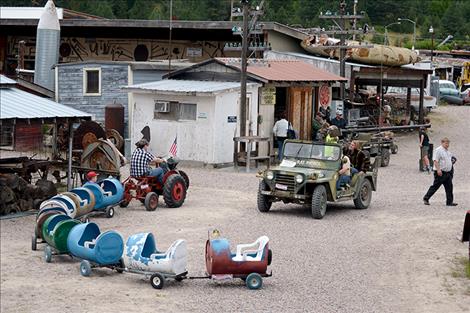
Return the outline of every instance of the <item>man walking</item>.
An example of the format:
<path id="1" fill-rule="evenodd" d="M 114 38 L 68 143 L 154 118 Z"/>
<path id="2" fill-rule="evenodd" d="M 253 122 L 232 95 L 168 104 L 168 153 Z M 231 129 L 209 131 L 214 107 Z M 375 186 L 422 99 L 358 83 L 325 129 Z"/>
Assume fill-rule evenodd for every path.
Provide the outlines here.
<path id="1" fill-rule="evenodd" d="M 434 180 L 433 185 L 430 186 L 426 194 L 423 199 L 425 205 L 430 205 L 429 200 L 433 195 L 440 187 L 443 184 L 445 189 L 446 195 L 446 206 L 455 206 L 458 204 L 453 202 L 453 186 L 452 182 L 453 176 L 453 163 L 455 163 L 456 159 L 448 149 L 450 142 L 448 138 L 444 137 L 441 141 L 441 145 L 434 151 L 433 159 L 434 167 Z"/>

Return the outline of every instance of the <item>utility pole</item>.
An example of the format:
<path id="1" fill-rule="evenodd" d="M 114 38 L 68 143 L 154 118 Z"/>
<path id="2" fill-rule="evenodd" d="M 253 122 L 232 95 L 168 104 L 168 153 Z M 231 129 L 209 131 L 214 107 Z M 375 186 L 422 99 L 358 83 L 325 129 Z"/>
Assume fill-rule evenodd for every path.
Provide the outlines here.
<path id="1" fill-rule="evenodd" d="M 232 29 L 234 35 L 241 35 L 242 38 L 241 47 L 239 43 L 226 43 L 224 47 L 224 51 L 241 51 L 241 62 L 240 66 L 241 72 L 240 82 L 241 82 L 239 117 L 240 129 L 240 137 L 247 136 L 246 122 L 247 120 L 247 75 L 248 51 L 261 51 L 268 50 L 269 48 L 266 43 L 256 44 L 250 40 L 253 35 L 262 35 L 263 31 L 260 25 L 257 24 L 258 17 L 263 14 L 262 7 L 264 0 L 253 10 L 250 9 L 250 0 L 241 0 L 242 9 L 238 8 L 232 8 L 231 17 L 243 17 L 242 27 L 234 26 Z M 250 16 L 252 17 L 250 21 Z"/>
<path id="2" fill-rule="evenodd" d="M 242 0 L 241 2 L 243 10 L 242 48 L 241 59 L 241 87 L 240 110 L 240 137 L 246 136 L 246 102 L 247 68 L 247 62 L 248 40 L 248 35 L 249 31 L 248 27 L 249 23 L 248 21 L 249 17 L 249 0 Z"/>
<path id="3" fill-rule="evenodd" d="M 353 30 L 346 29 L 346 21 L 353 21 L 355 26 L 357 20 L 364 18 L 364 16 L 355 14 L 353 15 L 346 14 L 346 5 L 345 0 L 340 0 L 339 8 L 340 14 L 338 15 L 327 14 L 323 15 L 322 13 L 319 17 L 321 19 L 332 20 L 339 28 L 339 30 L 323 31 L 318 32 L 317 31 L 318 35 L 324 34 L 333 35 L 338 35 L 340 38 L 340 44 L 337 46 L 325 46 L 324 49 L 339 49 L 340 53 L 340 76 L 345 77 L 346 52 L 348 49 L 359 48 L 370 48 L 374 45 L 346 45 L 346 37 L 352 35 L 356 35 L 363 34 L 369 32 L 368 28 L 369 27 L 365 25 L 363 30 L 351 29 Z M 344 101 L 345 95 L 345 83 L 341 81 L 340 86 L 340 96 Z"/>

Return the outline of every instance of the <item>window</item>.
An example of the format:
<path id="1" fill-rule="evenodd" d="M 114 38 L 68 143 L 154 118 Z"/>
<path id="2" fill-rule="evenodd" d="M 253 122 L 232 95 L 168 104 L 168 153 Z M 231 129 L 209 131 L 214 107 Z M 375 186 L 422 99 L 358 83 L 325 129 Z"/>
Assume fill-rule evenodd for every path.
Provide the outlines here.
<path id="1" fill-rule="evenodd" d="M 89 95 L 93 96 L 94 95 L 98 96 L 101 95 L 101 69 L 99 68 L 84 68 L 83 71 L 83 85 L 84 95 Z"/>
<path id="2" fill-rule="evenodd" d="M 170 120 L 174 121 L 183 120 L 197 120 L 197 104 L 193 103 L 182 103 L 175 101 L 158 100 L 154 100 L 154 119 L 163 120 Z"/>
<path id="3" fill-rule="evenodd" d="M 193 103 L 180 103 L 180 110 L 179 119 L 182 120 L 196 120 L 197 114 L 197 104 Z"/>
<path id="4" fill-rule="evenodd" d="M 10 124 L 5 124 L 5 122 L 3 122 L 0 126 L 0 147 L 7 148 L 12 148 L 13 146 L 14 125 Z"/>

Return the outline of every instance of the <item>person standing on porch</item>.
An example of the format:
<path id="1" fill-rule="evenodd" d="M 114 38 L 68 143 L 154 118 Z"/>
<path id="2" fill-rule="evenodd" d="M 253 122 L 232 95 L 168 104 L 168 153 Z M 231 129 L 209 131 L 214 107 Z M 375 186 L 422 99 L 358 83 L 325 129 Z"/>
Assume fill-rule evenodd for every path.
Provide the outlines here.
<path id="1" fill-rule="evenodd" d="M 289 127 L 289 123 L 286 118 L 286 113 L 284 112 L 280 114 L 280 118 L 274 125 L 273 130 L 273 134 L 277 143 L 278 147 L 278 160 L 281 160 L 282 156 L 282 150 L 284 142 L 287 138 L 288 129 Z"/>

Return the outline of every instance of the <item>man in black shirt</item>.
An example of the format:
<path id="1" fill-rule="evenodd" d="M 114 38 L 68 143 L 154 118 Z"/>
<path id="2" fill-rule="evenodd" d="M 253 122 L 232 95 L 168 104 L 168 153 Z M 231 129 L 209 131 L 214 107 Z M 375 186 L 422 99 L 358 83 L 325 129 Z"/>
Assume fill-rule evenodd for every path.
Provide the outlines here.
<path id="1" fill-rule="evenodd" d="M 333 125 L 337 126 L 339 129 L 343 129 L 346 128 L 346 124 L 347 124 L 346 120 L 343 118 L 342 113 L 342 112 L 338 110 L 336 113 L 336 117 L 333 119 L 332 119 L 330 124 Z"/>
<path id="2" fill-rule="evenodd" d="M 428 172 L 429 174 L 431 171 L 431 169 L 428 155 L 429 153 L 429 138 L 425 127 L 420 127 L 419 136 L 419 142 L 421 157 L 424 166 L 424 170 Z"/>

